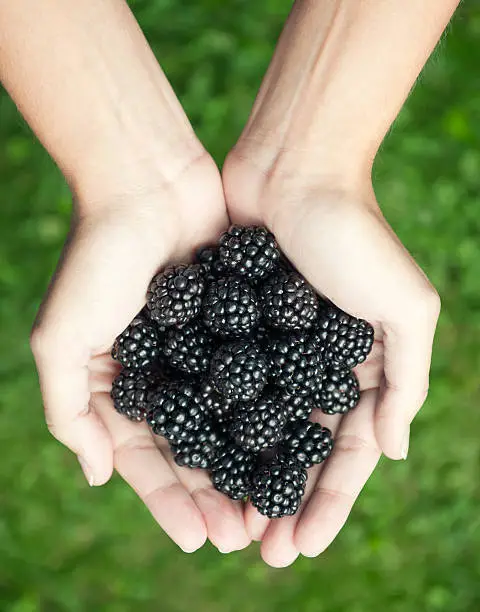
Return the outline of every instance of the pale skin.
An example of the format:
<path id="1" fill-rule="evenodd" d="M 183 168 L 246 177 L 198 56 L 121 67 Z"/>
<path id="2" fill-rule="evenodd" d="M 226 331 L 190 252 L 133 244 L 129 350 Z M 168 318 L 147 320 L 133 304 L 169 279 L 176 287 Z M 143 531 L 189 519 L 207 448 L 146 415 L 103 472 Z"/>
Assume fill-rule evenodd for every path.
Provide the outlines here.
<path id="1" fill-rule="evenodd" d="M 135 489 L 166 533 L 186 552 L 200 548 L 208 537 L 223 553 L 244 548 L 253 539 L 262 541 L 262 558 L 275 568 L 291 564 L 299 554 L 316 557 L 333 541 L 382 452 L 392 459 L 407 458 L 410 423 L 426 398 L 433 337 L 440 307 L 437 293 L 385 221 L 372 189 L 371 168 L 378 148 L 458 4 L 458 0 L 354 0 L 296 1 L 245 129 L 225 163 L 222 178 L 197 138 L 126 4 L 120 0 L 48 0 L 39 13 L 33 0 L 0 3 L 0 75 L 6 88 L 67 178 L 75 200 L 74 222 L 62 260 L 35 324 L 32 340 L 49 427 L 53 435 L 79 455 L 87 480 L 95 486 L 107 482 L 114 468 Z M 113 411 L 108 393 L 116 368 L 108 353 L 114 339 L 143 305 L 150 276 L 167 263 L 187 258 L 197 245 L 211 241 L 230 221 L 263 224 L 273 231 L 283 249 L 313 285 L 345 310 L 373 322 L 377 336 L 371 358 L 357 369 L 363 396 L 357 409 L 343 418 L 321 416 L 317 419 L 336 431 L 336 449 L 326 465 L 309 470 L 308 488 L 301 511 L 295 516 L 269 522 L 248 505 L 245 509 L 213 490 L 205 473 L 175 467 L 160 438 L 152 437 L 145 425 L 131 424 Z"/>

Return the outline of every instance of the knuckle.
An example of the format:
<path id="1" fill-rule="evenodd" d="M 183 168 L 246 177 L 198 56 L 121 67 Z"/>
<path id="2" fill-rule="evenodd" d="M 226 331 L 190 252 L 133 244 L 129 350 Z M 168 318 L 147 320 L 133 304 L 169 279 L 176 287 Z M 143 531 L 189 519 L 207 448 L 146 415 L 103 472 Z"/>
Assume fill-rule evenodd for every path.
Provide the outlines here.
<path id="1" fill-rule="evenodd" d="M 149 434 L 139 434 L 127 439 L 117 445 L 114 449 L 114 461 L 116 466 L 123 461 L 129 461 L 129 459 L 132 455 L 137 455 L 146 453 L 147 455 L 156 449 L 154 442 Z"/>
<path id="2" fill-rule="evenodd" d="M 63 441 L 62 436 L 56 423 L 47 418 L 46 421 L 47 428 L 49 432 L 52 436 L 54 438 L 58 441 L 63 443 Z"/>
<path id="3" fill-rule="evenodd" d="M 336 450 L 346 453 L 358 454 L 366 452 L 378 452 L 379 450 L 378 446 L 374 440 L 367 440 L 366 438 L 353 434 L 340 434 L 335 441 L 335 446 Z"/>
<path id="4" fill-rule="evenodd" d="M 441 302 L 439 294 L 433 286 L 429 284 L 428 286 L 424 288 L 421 294 L 417 300 L 417 310 L 425 319 L 436 322 L 439 316 L 441 307 Z"/>
<path id="5" fill-rule="evenodd" d="M 33 327 L 30 337 L 30 344 L 32 352 L 35 357 L 41 357 L 46 354 L 50 353 L 50 348 L 52 345 L 52 340 L 51 335 L 47 328 L 42 325 L 37 325 Z"/>

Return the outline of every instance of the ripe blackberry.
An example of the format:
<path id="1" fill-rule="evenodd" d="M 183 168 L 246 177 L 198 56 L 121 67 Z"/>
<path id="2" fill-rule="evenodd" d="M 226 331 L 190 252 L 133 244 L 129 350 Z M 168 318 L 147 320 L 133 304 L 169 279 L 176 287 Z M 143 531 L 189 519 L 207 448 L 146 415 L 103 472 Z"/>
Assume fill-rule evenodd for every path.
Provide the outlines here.
<path id="1" fill-rule="evenodd" d="M 279 442 L 283 435 L 282 431 L 286 423 L 286 414 L 282 405 L 276 400 L 275 396 L 266 396 L 255 401 L 245 402 L 238 402 L 235 406 L 232 419 L 229 428 L 229 433 L 236 444 L 242 448 L 256 453 L 267 448 L 272 447 Z"/>
<path id="2" fill-rule="evenodd" d="M 193 468 L 198 468 L 209 469 L 212 465 L 215 455 L 222 446 L 226 443 L 226 439 L 222 435 L 209 421 L 205 420 L 201 422 L 201 428 L 197 430 L 192 431 L 186 440 L 174 440 L 170 442 L 170 446 L 174 460 L 178 465 Z"/>
<path id="3" fill-rule="evenodd" d="M 257 297 L 252 287 L 243 279 L 231 277 L 218 278 L 211 281 L 206 291 L 202 307 L 204 324 L 215 334 L 224 337 L 232 336 L 236 337 L 248 335 L 257 326 L 260 316 L 260 310 Z"/>
<path id="4" fill-rule="evenodd" d="M 271 338 L 268 349 L 269 365 L 269 374 L 273 383 L 291 395 L 298 396 L 309 396 L 321 387 L 325 365 L 321 358 L 319 348 L 315 339 L 305 334 L 298 332 L 288 334 L 278 335 Z"/>
<path id="5" fill-rule="evenodd" d="M 199 264 L 171 266 L 155 276 L 151 282 L 147 294 L 147 305 L 150 311 L 150 316 L 160 325 L 169 326 L 185 324 L 200 313 L 202 298 L 205 288 L 205 281 Z"/>
<path id="6" fill-rule="evenodd" d="M 314 407 L 313 397 L 309 396 L 304 396 L 292 395 L 285 391 L 280 390 L 277 397 L 278 402 L 280 403 L 285 411 L 288 421 L 291 422 L 304 421 L 308 419 Z"/>
<path id="7" fill-rule="evenodd" d="M 133 370 L 123 369 L 113 381 L 111 392 L 111 396 L 115 409 L 121 414 L 133 421 L 141 421 L 145 418 L 149 408 L 148 401 L 149 392 L 158 384 L 160 379 L 159 374 L 155 371 L 150 369 L 146 370 Z"/>
<path id="8" fill-rule="evenodd" d="M 113 358 L 119 362 L 124 368 L 131 369 L 145 368 L 153 363 L 158 358 L 160 341 L 158 331 L 156 324 L 141 317 L 136 317 L 129 325 L 116 339 L 113 346 L 111 354 Z"/>
<path id="9" fill-rule="evenodd" d="M 323 382 L 321 390 L 313 395 L 313 399 L 315 406 L 320 408 L 324 413 L 329 414 L 345 413 L 355 408 L 360 399 L 360 395 L 358 379 L 354 373 L 347 370 L 341 370 L 332 368 L 328 368 Z"/>
<path id="10" fill-rule="evenodd" d="M 219 491 L 229 496 L 231 499 L 238 500 L 242 499 L 248 495 L 250 490 L 252 475 L 256 465 L 255 456 L 251 453 L 240 448 L 231 443 L 227 443 L 219 452 L 213 461 L 213 465 L 211 471 L 211 479 L 214 487 Z"/>
<path id="11" fill-rule="evenodd" d="M 242 340 L 223 345 L 216 350 L 211 361 L 210 374 L 213 385 L 227 399 L 238 401 L 248 401 L 258 397 L 266 384 L 268 371 L 266 355 L 253 343 L 247 340 Z"/>
<path id="12" fill-rule="evenodd" d="M 331 305 L 320 311 L 317 323 L 317 335 L 325 347 L 324 352 L 326 360 L 334 366 L 350 369 L 363 362 L 371 351 L 374 339 L 374 329 L 367 321 L 352 316 Z"/>
<path id="13" fill-rule="evenodd" d="M 155 434 L 163 436 L 169 440 L 188 440 L 192 431 L 200 429 L 204 415 L 201 403 L 193 386 L 183 381 L 163 383 L 155 392 L 150 395 L 147 422 Z"/>
<path id="14" fill-rule="evenodd" d="M 207 417 L 211 418 L 216 424 L 220 425 L 228 423 L 231 420 L 233 401 L 226 398 L 218 392 L 208 380 L 201 383 L 199 397 L 204 411 Z"/>
<path id="15" fill-rule="evenodd" d="M 260 513 L 270 518 L 278 518 L 296 513 L 299 507 L 304 494 L 307 477 L 306 470 L 295 461 L 287 457 L 277 457 L 259 468 L 253 475 L 250 500 Z"/>
<path id="16" fill-rule="evenodd" d="M 209 282 L 217 277 L 222 276 L 226 274 L 226 270 L 219 258 L 218 248 L 206 246 L 198 250 L 196 260 L 200 266 L 206 280 Z"/>
<path id="17" fill-rule="evenodd" d="M 164 353 L 170 364 L 174 367 L 191 374 L 198 374 L 207 371 L 209 367 L 210 361 L 214 348 L 214 340 L 206 328 L 197 320 L 195 320 L 181 327 L 173 327 L 168 329 L 166 333 L 164 347 Z"/>
<path id="18" fill-rule="evenodd" d="M 263 310 L 263 315 L 266 321 L 270 326 L 284 330 L 307 330 L 313 326 L 317 316 L 318 304 L 318 298 L 313 288 L 298 273 L 281 271 L 267 278 L 260 290 L 260 299 Z"/>
<path id="19" fill-rule="evenodd" d="M 285 429 L 285 436 L 282 443 L 282 451 L 286 454 L 294 458 L 302 467 L 307 468 L 324 461 L 330 455 L 333 448 L 333 442 L 332 433 L 329 429 L 318 424 L 307 421 L 292 423 Z"/>
<path id="20" fill-rule="evenodd" d="M 233 226 L 222 235 L 219 241 L 219 254 L 220 260 L 224 267 L 232 273 L 252 279 L 263 278 L 275 268 L 280 257 L 280 253 L 274 236 L 265 227 L 245 227 Z"/>

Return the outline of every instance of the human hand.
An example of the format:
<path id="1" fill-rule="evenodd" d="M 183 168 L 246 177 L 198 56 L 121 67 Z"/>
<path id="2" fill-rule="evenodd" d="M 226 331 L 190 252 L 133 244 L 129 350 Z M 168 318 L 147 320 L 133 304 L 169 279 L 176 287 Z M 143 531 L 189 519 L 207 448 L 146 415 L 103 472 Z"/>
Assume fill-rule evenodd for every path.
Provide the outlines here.
<path id="1" fill-rule="evenodd" d="M 297 515 L 271 521 L 262 516 L 250 505 L 246 509 L 246 524 L 251 538 L 262 541 L 261 551 L 265 562 L 277 567 L 289 565 L 298 555 L 317 556 L 330 544 L 345 522 L 354 502 L 383 452 L 393 459 L 407 458 L 410 423 L 427 396 L 432 343 L 440 306 L 437 293 L 388 225 L 376 202 L 370 179 L 336 182 L 316 169 L 312 172 L 303 168 L 299 153 L 286 154 L 268 165 L 264 163 L 268 156 L 255 156 L 248 145 L 232 151 L 224 167 L 223 177 L 228 211 L 233 223 L 266 225 L 275 235 L 284 252 L 313 286 L 347 312 L 370 321 L 375 329 L 375 343 L 370 357 L 356 369 L 362 392 L 360 404 L 346 416 L 328 416 L 315 410 L 313 419 L 332 429 L 336 439 L 334 450 L 326 465 L 311 467 L 303 504 Z"/>
<path id="2" fill-rule="evenodd" d="M 250 541 L 245 530 L 242 506 L 214 490 L 206 472 L 178 467 L 173 461 L 163 438 L 153 436 L 145 423 L 132 423 L 115 412 L 109 394 L 112 381 L 118 369 L 110 354 L 112 342 L 144 305 L 149 282 L 156 272 L 170 262 L 184 261 L 196 247 L 215 239 L 228 223 L 219 172 L 208 156 L 204 155 L 193 160 L 172 180 L 132 189 L 120 187 L 117 193 L 96 203 L 81 200 L 77 202 L 75 219 L 57 271 L 37 318 L 32 335 L 32 346 L 39 374 L 48 427 L 54 436 L 78 455 L 90 485 L 101 485 L 108 481 L 114 467 L 139 495 L 163 529 L 184 551 L 191 552 L 202 546 L 207 536 L 221 550 L 226 552 L 245 547 Z"/>

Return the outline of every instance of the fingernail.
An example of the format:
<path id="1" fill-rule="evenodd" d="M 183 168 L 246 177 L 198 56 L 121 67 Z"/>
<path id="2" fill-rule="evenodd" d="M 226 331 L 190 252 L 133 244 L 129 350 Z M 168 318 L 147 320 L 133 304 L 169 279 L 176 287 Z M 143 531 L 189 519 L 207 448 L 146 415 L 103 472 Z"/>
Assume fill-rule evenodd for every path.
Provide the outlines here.
<path id="1" fill-rule="evenodd" d="M 408 429 L 405 435 L 402 443 L 401 454 L 403 460 L 406 460 L 408 455 L 409 447 L 409 441 L 410 433 L 409 429 Z"/>
<path id="2" fill-rule="evenodd" d="M 86 461 L 81 456 L 77 456 L 77 458 L 79 462 L 86 479 L 90 487 L 94 485 L 94 478 L 93 473 L 90 467 Z"/>

